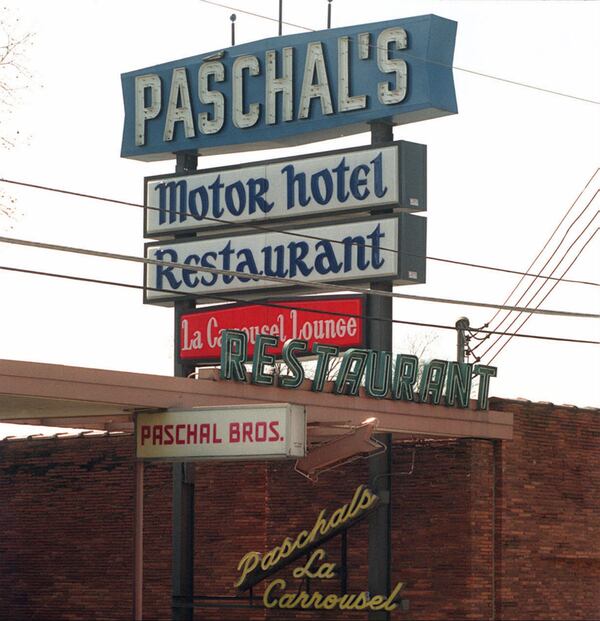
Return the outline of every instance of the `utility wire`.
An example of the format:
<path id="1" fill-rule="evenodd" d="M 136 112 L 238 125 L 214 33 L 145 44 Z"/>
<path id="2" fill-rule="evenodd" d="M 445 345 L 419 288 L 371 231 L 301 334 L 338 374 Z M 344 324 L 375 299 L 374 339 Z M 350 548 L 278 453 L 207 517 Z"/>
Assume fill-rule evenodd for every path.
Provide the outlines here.
<path id="1" fill-rule="evenodd" d="M 58 188 L 4 178 L 0 178 L 0 182 L 72 196 L 144 209 L 159 211 L 160 208 L 133 202 Z M 433 261 L 511 274 L 544 278 L 551 280 L 559 280 L 551 276 L 547 276 L 481 264 L 472 263 L 426 255 L 419 255 L 381 246 L 381 250 L 407 256 L 423 258 Z M 223 219 L 219 219 L 206 216 L 203 219 L 245 230 L 252 229 L 262 232 L 271 232 L 280 233 L 294 237 L 327 241 L 331 243 L 342 244 L 341 240 L 337 240 L 297 233 L 293 231 L 284 230 L 250 222 L 244 223 Z M 590 281 L 565 279 L 561 282 L 599 287 L 600 283 Z M 359 244 L 364 248 L 372 248 L 371 244 Z M 180 211 L 176 210 L 175 215 L 182 215 Z M 198 171 L 198 173 L 210 172 L 210 169 L 206 171 Z"/>
<path id="2" fill-rule="evenodd" d="M 491 364 L 491 362 L 497 358 L 497 357 L 510 341 L 514 337 L 512 336 L 517 336 L 519 331 L 530 318 L 531 316 L 530 314 L 527 318 L 526 316 L 523 321 L 520 325 L 516 330 L 514 334 L 508 337 L 508 338 L 498 351 L 494 354 L 487 364 Z M 580 250 L 573 260 L 566 269 L 564 273 L 566 274 L 570 269 L 599 230 L 598 227 Z M 537 308 L 541 305 L 554 289 L 556 285 L 555 284 L 539 303 L 536 308 Z"/>
<path id="3" fill-rule="evenodd" d="M 216 295 L 211 295 L 216 299 L 223 302 L 229 302 L 249 304 L 271 308 L 302 311 L 330 316 L 361 319 L 367 321 L 374 320 L 388 323 L 442 329 L 456 331 L 455 326 L 394 319 L 362 314 L 355 314 L 337 311 L 302 308 L 274 300 L 270 302 L 249 300 L 243 300 Z M 114 286 L 143 291 L 144 287 L 140 285 L 55 273 L 0 265 L 0 270 L 31 275 L 43 276 L 95 284 Z M 517 333 L 497 332 L 482 329 L 478 332 L 525 338 L 584 344 L 590 344 L 599 345 L 600 341 L 538 335 Z M 307 299 L 319 300 L 318 296 Z M 145 288 L 157 291 L 163 291 L 153 288 Z M 193 314 L 194 310 L 188 311 Z"/>
<path id="4" fill-rule="evenodd" d="M 545 269 L 556 253 L 566 238 L 571 229 L 591 204 L 594 199 L 592 198 L 585 207 L 571 224 L 561 239 L 559 244 L 546 262 L 541 270 Z M 565 260 L 568 253 L 572 248 L 576 241 L 580 239 L 582 234 L 590 227 L 593 221 L 597 216 L 599 212 L 597 211 L 593 216 L 589 222 L 584 228 L 582 232 L 571 245 L 567 249 L 556 265 L 552 270 L 551 275 L 553 275 L 558 269 L 563 261 Z M 547 280 L 545 280 L 538 288 L 536 292 L 531 296 L 529 302 L 526 302 L 527 307 L 531 304 L 537 295 L 547 284 Z M 515 303 L 519 305 L 533 286 L 536 280 L 534 279 Z M 498 324 L 497 329 L 508 319 L 509 315 L 508 312 L 503 320 Z M 599 193 L 597 192 L 594 197 Z"/>
<path id="5" fill-rule="evenodd" d="M 245 9 L 241 9 L 228 5 L 216 2 L 209 0 L 198 0 L 201 2 L 240 13 L 248 15 L 262 19 L 279 23 L 279 19 L 256 13 Z M 316 30 L 297 24 L 283 20 L 282 19 L 282 24 L 293 27 L 310 32 L 316 32 Z"/>
<path id="6" fill-rule="evenodd" d="M 199 272 L 257 280 L 262 280 L 279 284 L 298 287 L 298 279 L 254 274 L 250 272 L 243 272 L 198 266 L 121 254 L 90 250 L 72 247 L 18 239 L 0 236 L 0 243 L 10 244 L 98 257 L 180 269 L 188 271 Z M 339 291 L 360 293 L 385 297 L 488 308 L 498 308 L 498 305 L 490 303 L 405 294 L 389 291 L 373 290 L 350 285 L 337 285 L 332 283 L 308 282 L 301 285 L 308 289 L 318 289 L 328 291 Z M 542 309 L 531 310 L 525 307 L 507 306 L 501 306 L 506 310 L 515 310 L 524 312 L 567 317 L 590 318 L 600 318 L 599 314 L 594 314 L 566 311 Z M 160 289 L 170 295 L 177 292 Z M 188 297 L 198 297 L 198 295 L 190 292 Z M 205 296 L 209 298 L 214 294 L 207 292 Z"/>
<path id="7" fill-rule="evenodd" d="M 552 270 L 551 275 L 556 272 L 566 258 L 568 254 L 575 244 L 587 230 L 600 212 L 596 212 L 591 219 L 578 236 L 565 251 L 556 265 Z M 544 288 L 548 284 L 548 280 L 544 280 L 536 290 L 524 304 L 529 307 L 532 304 L 536 297 Z M 570 230 L 575 223 L 591 203 L 591 201 L 571 225 L 563 237 L 555 250 L 542 269 L 545 269 L 549 262 L 554 256 Z M 519 304 L 535 283 L 537 279 L 534 279 L 519 298 L 515 304 Z M 511 313 L 509 310 L 498 324 L 493 328 L 499 330 L 509 318 Z M 508 326 L 508 330 L 513 325 L 520 315 L 517 315 Z M 484 339 L 472 349 L 475 351 L 483 344 L 482 342 L 488 339 Z M 491 322 L 486 322 L 485 326 L 489 326 Z M 557 278 L 558 283 L 561 278 Z"/>
<path id="8" fill-rule="evenodd" d="M 563 255 L 551 273 L 554 273 L 559 267 L 573 247 L 581 238 L 591 225 L 596 218 L 599 212 L 596 212 L 577 237 L 565 251 Z M 526 304 L 530 306 L 533 302 L 538 294 L 540 293 L 547 283 L 547 281 L 541 284 Z M 486 355 L 499 341 L 501 337 L 500 337 L 491 344 L 481 356 L 482 357 Z M 509 330 L 519 318 L 522 313 L 518 313 L 513 319 L 506 329 Z M 583 247 L 576 256 L 575 260 L 578 258 L 585 247 L 591 240 L 595 234 L 595 231 L 586 242 Z M 507 314 L 503 321 L 498 324 L 495 329 L 499 330 L 503 323 L 510 316 Z M 551 291 L 553 291 L 557 283 L 554 284 L 547 295 L 542 299 L 542 303 L 546 299 Z M 475 349 L 484 342 L 482 340 L 473 350 Z M 567 273 L 571 266 L 563 273 L 563 275 Z M 522 295 L 517 303 L 519 303 L 523 297 Z M 536 308 L 539 308 L 540 303 Z"/>
<path id="9" fill-rule="evenodd" d="M 583 102 L 599 105 L 599 101 L 533 85 L 527 83 L 500 77 L 482 72 L 472 70 L 454 65 L 448 65 L 442 62 L 425 59 L 414 55 L 402 49 L 403 56 L 424 62 L 452 69 L 480 77 L 499 81 L 505 83 L 526 88 Z M 274 18 L 243 9 L 209 0 L 198 0 L 203 3 L 223 8 L 269 21 L 279 22 L 278 18 Z M 289 22 L 283 21 L 284 24 L 310 32 L 319 32 L 317 30 Z M 370 48 L 378 49 L 378 46 L 369 43 Z"/>
<path id="10" fill-rule="evenodd" d="M 526 269 L 522 276 L 502 304 L 507 304 L 512 296 L 523 281 L 525 276 L 529 276 L 528 272 L 531 270 L 554 236 L 588 187 L 600 169 L 600 168 L 596 168 L 596 169 L 583 188 L 573 202 L 544 245 L 537 255 Z M 499 309 L 485 325 L 491 325 L 496 318 L 500 313 Z M 537 278 L 541 273 L 542 269 L 535 277 Z"/>

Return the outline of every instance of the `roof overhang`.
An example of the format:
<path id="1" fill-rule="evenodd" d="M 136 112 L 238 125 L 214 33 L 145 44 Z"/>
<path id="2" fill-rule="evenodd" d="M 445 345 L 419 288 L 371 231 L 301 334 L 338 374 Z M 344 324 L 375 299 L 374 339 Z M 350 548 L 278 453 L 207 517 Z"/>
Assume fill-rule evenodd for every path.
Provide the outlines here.
<path id="1" fill-rule="evenodd" d="M 361 424 L 366 419 L 374 417 L 378 420 L 378 432 L 389 432 L 402 437 L 412 436 L 501 439 L 512 439 L 513 415 L 509 412 L 475 410 L 474 403 L 467 409 L 374 398 L 332 394 L 327 386 L 324 392 L 311 392 L 309 381 L 296 390 L 220 380 L 214 370 L 204 370 L 195 378 L 182 378 L 18 361 L 0 360 L 0 421 L 5 422 L 110 430 L 132 430 L 135 413 L 141 411 L 210 406 L 288 402 L 305 406 L 312 439 L 335 435 Z"/>

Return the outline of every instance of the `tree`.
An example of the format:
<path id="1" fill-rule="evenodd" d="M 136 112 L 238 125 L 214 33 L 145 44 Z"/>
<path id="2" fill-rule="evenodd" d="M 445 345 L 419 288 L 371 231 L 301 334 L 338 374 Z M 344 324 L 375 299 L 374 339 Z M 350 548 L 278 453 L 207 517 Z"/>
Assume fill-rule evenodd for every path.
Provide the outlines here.
<path id="1" fill-rule="evenodd" d="M 0 12 L 0 149 L 10 149 L 14 147 L 21 135 L 19 129 L 11 124 L 11 118 L 20 101 L 20 94 L 27 86 L 32 76 L 27 68 L 27 52 L 33 41 L 33 33 L 23 32 L 21 28 L 20 19 L 12 14 L 7 7 L 1 7 Z M 9 216 L 14 215 L 14 199 L 7 194 L 4 189 L 0 187 L 0 213 Z"/>

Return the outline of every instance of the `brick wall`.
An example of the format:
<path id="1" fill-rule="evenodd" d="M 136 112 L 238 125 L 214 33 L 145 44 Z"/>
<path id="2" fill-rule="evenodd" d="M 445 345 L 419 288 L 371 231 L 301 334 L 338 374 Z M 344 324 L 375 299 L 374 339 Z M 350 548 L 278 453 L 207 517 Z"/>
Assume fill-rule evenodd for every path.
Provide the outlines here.
<path id="1" fill-rule="evenodd" d="M 132 578 L 132 524 L 133 484 L 130 440 L 100 438 L 27 442 L 2 443 L 0 451 L 0 497 L 2 501 L 0 516 L 0 615 L 3 619 L 59 620 L 90 619 L 115 620 L 124 618 L 123 610 L 131 610 Z"/>
<path id="2" fill-rule="evenodd" d="M 536 619 L 600 619 L 600 411 L 565 407 L 553 407 L 547 404 L 494 400 L 490 405 L 491 409 L 512 411 L 515 415 L 514 440 L 501 444 L 496 461 L 497 477 L 501 484 L 497 490 L 496 526 L 499 531 L 496 547 L 499 569 L 496 574 L 496 600 L 497 618 L 509 620 Z"/>
<path id="3" fill-rule="evenodd" d="M 391 580 L 406 582 L 404 597 L 410 598 L 411 612 L 392 614 L 396 619 L 493 619 L 520 619 L 597 619 L 600 615 L 600 412 L 517 401 L 494 400 L 491 408 L 515 413 L 515 440 L 498 444 L 481 440 L 396 443 L 393 456 L 392 501 L 393 543 Z M 132 603 L 133 477 L 133 437 L 107 437 L 0 442 L 0 618 L 19 620 L 130 619 Z M 297 475 L 289 462 L 199 463 L 196 467 L 196 528 L 195 591 L 199 594 L 233 595 L 237 563 L 245 551 L 266 550 L 311 525 L 322 508 L 333 510 L 348 501 L 357 485 L 367 481 L 367 465 L 363 460 L 323 474 L 316 485 Z M 146 619 L 170 619 L 171 507 L 171 465 L 160 463 L 145 467 L 144 608 Z M 367 525 L 365 521 L 349 530 L 349 588 L 354 591 L 367 590 Z M 328 614 L 201 609 L 196 616 L 203 619 L 317 619 Z M 339 539 L 325 545 L 331 562 L 339 560 Z M 312 588 L 336 593 L 338 582 L 328 581 Z M 291 591 L 299 582 L 285 571 Z M 344 617 L 366 619 L 365 612 Z"/>
<path id="4" fill-rule="evenodd" d="M 407 582 L 406 595 L 410 600 L 410 619 L 487 619 L 490 611 L 492 544 L 492 515 L 490 470 L 488 466 L 490 447 L 486 441 L 456 441 L 409 445 L 395 451 L 394 468 L 395 472 L 409 472 L 414 450 L 414 469 L 412 475 L 401 475 L 393 479 L 394 514 L 393 555 L 394 580 Z"/>

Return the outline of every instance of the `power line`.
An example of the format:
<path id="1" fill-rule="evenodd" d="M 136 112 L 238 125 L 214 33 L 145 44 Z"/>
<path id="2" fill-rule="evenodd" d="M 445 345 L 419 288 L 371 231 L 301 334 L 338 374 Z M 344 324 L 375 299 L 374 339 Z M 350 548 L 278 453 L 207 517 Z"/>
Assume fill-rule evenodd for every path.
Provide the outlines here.
<path id="1" fill-rule="evenodd" d="M 160 208 L 133 202 L 85 193 L 4 178 L 0 178 L 0 182 L 72 196 L 138 208 L 158 211 Z M 380 246 L 381 250 L 407 256 L 417 257 L 439 262 L 486 270 L 525 276 L 544 278 L 550 280 L 558 280 L 557 278 L 499 267 L 432 256 L 405 252 Z M 272 232 L 285 234 L 294 237 L 327 241 L 332 243 L 341 244 L 340 240 L 336 240 L 303 234 L 250 222 L 243 223 L 206 216 L 203 219 L 221 224 L 235 227 L 241 229 L 253 229 L 263 232 Z M 600 283 L 590 281 L 563 279 L 562 282 L 599 287 Z M 371 244 L 364 243 L 359 246 L 366 248 L 372 248 Z M 180 215 L 181 211 L 175 211 L 175 214 Z M 596 174 L 597 170 L 592 177 Z"/>
<path id="2" fill-rule="evenodd" d="M 575 244 L 577 243 L 592 224 L 598 214 L 597 211 L 578 236 L 565 251 L 559 262 L 554 268 L 552 273 L 557 270 Z M 563 274 L 566 274 L 575 261 L 580 256 L 584 249 L 594 236 L 595 231 L 586 242 L 580 251 L 579 251 L 574 260 Z M 546 284 L 545 281 L 530 298 L 526 305 L 530 306 L 535 298 L 542 290 Z M 486 355 L 499 341 L 501 337 L 497 339 L 491 344 L 481 356 L 482 357 Z M 551 288 L 546 295 L 536 307 L 537 309 L 554 289 L 557 283 L 551 287 Z M 511 328 L 521 315 L 523 313 L 518 313 L 508 326 L 507 330 Z M 502 321 L 495 327 L 499 330 L 501 326 L 510 314 L 507 314 L 503 321 Z M 473 353 L 483 342 L 483 341 L 473 348 Z M 522 298 L 524 296 L 520 296 L 519 303 Z"/>
<path id="3" fill-rule="evenodd" d="M 537 255 L 526 269 L 528 273 L 533 267 L 560 227 L 588 187 L 600 169 L 600 168 L 596 168 L 596 169 L 583 188 L 573 202 L 544 245 Z M 503 303 L 507 304 L 512 296 L 523 281 L 525 275 L 524 273 L 515 286 L 506 298 Z M 490 326 L 501 311 L 496 311 L 492 318 L 485 324 Z M 544 268 L 543 267 L 535 277 L 537 278 L 541 273 Z"/>
<path id="4" fill-rule="evenodd" d="M 501 82 L 530 89 L 579 101 L 599 105 L 599 101 L 533 85 L 527 83 L 509 79 L 457 66 L 422 58 L 403 50 L 403 56 L 444 67 L 452 69 L 480 77 L 496 80 Z M 201 2 L 245 14 L 265 20 L 279 22 L 278 19 L 228 5 L 216 2 L 212 0 L 198 0 Z M 284 21 L 283 23 L 309 32 L 318 32 L 317 30 L 300 25 Z M 378 49 L 378 46 L 369 43 L 370 48 Z"/>
<path id="5" fill-rule="evenodd" d="M 193 265 L 101 251 L 96 251 L 66 246 L 5 237 L 0 237 L 0 242 L 10 244 L 98 257 L 180 269 L 190 271 L 245 278 L 249 277 L 253 280 L 261 280 L 290 286 L 298 287 L 298 279 L 253 274 L 255 273 L 245 272 Z M 368 289 L 350 285 L 338 285 L 331 283 L 327 284 L 315 282 L 308 282 L 302 286 L 308 289 L 351 292 L 403 299 L 488 308 L 500 308 L 497 304 L 490 303 L 396 293 L 398 292 Z M 598 314 L 542 309 L 531 310 L 525 307 L 507 306 L 501 306 L 505 310 L 513 310 L 539 314 L 583 318 L 600 318 Z M 187 297 L 199 297 L 190 292 Z M 213 294 L 209 292 L 205 295 L 210 298 Z M 175 292 L 160 290 L 170 294 Z"/>
<path id="6" fill-rule="evenodd" d="M 452 66 L 453 69 L 481 77 L 495 80 L 513 85 L 531 89 L 541 92 L 555 95 L 583 102 L 599 105 L 600 101 L 590 99 L 550 89 L 548 89 L 522 82 L 496 76 L 456 66 Z"/>
<path id="7" fill-rule="evenodd" d="M 248 300 L 240 300 L 236 298 L 230 298 L 219 295 L 211 295 L 218 301 L 238 303 L 240 302 L 278 309 L 308 311 L 312 313 L 367 320 L 374 320 L 396 324 L 435 328 L 455 331 L 457 327 L 454 326 L 378 317 L 374 316 L 327 310 L 301 308 L 296 306 L 280 303 L 275 300 L 271 302 Z M 100 284 L 138 290 L 144 290 L 143 286 L 134 284 L 61 274 L 36 270 L 31 270 L 0 265 L 0 270 L 49 277 L 95 284 Z M 590 344 L 599 345 L 600 341 L 597 341 L 540 335 L 498 332 L 482 329 L 477 331 L 488 334 L 499 334 L 506 336 L 583 344 Z M 157 289 L 149 288 L 152 290 L 161 291 Z M 316 297 L 312 299 L 318 300 L 320 298 Z"/>
<path id="8" fill-rule="evenodd" d="M 510 341 L 513 337 L 518 335 L 518 332 L 530 318 L 532 316 L 527 316 L 516 330 L 514 334 L 510 336 L 497 352 L 494 354 L 488 363 L 489 365 L 497 357 Z M 567 273 L 599 230 L 598 227 L 580 250 L 573 260 L 566 269 L 564 273 Z M 539 303 L 536 308 L 540 308 L 539 307 L 551 293 L 556 285 L 555 284 Z"/>
<path id="9" fill-rule="evenodd" d="M 554 274 L 558 269 L 575 243 L 580 239 L 583 234 L 589 227 L 597 216 L 599 212 L 596 212 L 580 234 L 565 252 L 550 274 Z M 591 203 L 590 201 L 569 227 L 562 238 L 559 244 L 548 260 L 547 260 L 542 269 L 544 269 L 555 255 L 565 239 L 574 224 L 575 224 Z M 527 305 L 531 304 L 533 300 L 537 295 L 546 285 L 548 281 L 543 281 L 535 293 L 531 297 Z M 519 298 L 516 303 L 519 304 L 536 281 L 534 279 Z M 509 315 L 508 313 L 496 328 L 498 328 L 508 319 Z"/>
<path id="10" fill-rule="evenodd" d="M 209 0 L 200 0 L 201 2 L 230 10 L 262 19 L 279 23 L 279 18 L 274 18 L 243 9 L 240 9 L 232 6 L 220 3 Z M 316 30 L 297 24 L 283 20 L 282 19 L 282 24 L 293 27 L 310 32 L 316 32 Z"/>
<path id="11" fill-rule="evenodd" d="M 600 283 L 588 281 L 569 279 L 560 279 L 556 277 L 538 274 L 537 276 L 532 273 L 486 265 L 441 258 L 432 256 L 423 257 L 429 260 L 459 265 L 461 266 L 489 270 L 498 272 L 524 276 L 525 277 L 538 277 L 542 279 L 559 281 L 565 283 L 578 284 L 599 287 Z M 409 255 L 409 253 L 403 253 L 409 256 L 418 256 L 416 255 Z"/>
<path id="12" fill-rule="evenodd" d="M 590 206 L 600 190 L 598 190 L 569 226 L 549 258 L 540 270 L 540 274 L 544 270 L 555 255 L 560 247 L 575 224 Z M 535 263 L 568 214 L 572 210 L 573 204 L 559 224 L 532 264 Z M 538 288 L 538 289 L 525 304 L 529 306 L 538 293 L 547 285 L 549 280 L 545 279 Z M 536 276 L 531 282 L 515 303 L 519 304 L 532 287 L 536 281 Z M 551 276 L 555 273 L 575 242 L 573 242 L 556 265 L 551 272 Z M 500 328 L 510 316 L 509 311 L 500 322 L 496 326 L 496 330 Z M 576 242 L 580 237 L 591 224 L 598 212 L 596 212 L 582 233 L 577 237 Z M 521 279 L 517 285 L 512 291 L 505 301 L 506 304 L 523 279 Z M 484 325 L 490 325 L 495 317 L 497 317 L 500 311 L 497 311 L 491 321 Z M 473 351 L 477 350 L 482 344 L 481 342 L 473 348 Z M 510 325 L 514 324 L 515 319 Z"/>
<path id="13" fill-rule="evenodd" d="M 566 274 L 582 253 L 585 248 L 590 242 L 596 234 L 598 229 L 596 229 L 581 248 L 571 263 L 564 272 Z M 489 353 L 500 341 L 502 337 L 500 336 L 493 342 L 489 346 L 478 359 L 481 359 Z M 537 309 L 541 305 L 554 289 L 554 285 L 539 302 L 536 307 Z M 564 257 L 580 238 L 593 220 L 586 227 L 565 253 Z M 519 313 L 508 326 L 507 331 L 511 328 L 521 315 L 521 313 Z M 506 345 L 509 341 L 506 341 L 492 359 L 494 359 Z M 526 322 L 527 318 L 516 330 L 516 333 Z M 531 299 L 530 304 L 541 289 L 541 287 Z"/>

